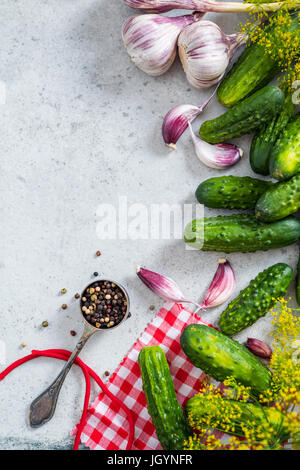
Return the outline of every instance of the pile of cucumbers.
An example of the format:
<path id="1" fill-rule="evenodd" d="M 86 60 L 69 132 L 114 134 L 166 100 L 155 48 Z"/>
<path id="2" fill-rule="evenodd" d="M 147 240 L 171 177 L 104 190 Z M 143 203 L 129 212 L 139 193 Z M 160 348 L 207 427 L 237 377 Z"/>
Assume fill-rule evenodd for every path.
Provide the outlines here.
<path id="1" fill-rule="evenodd" d="M 234 377 L 241 384 L 250 387 L 254 397 L 267 390 L 272 379 L 272 375 L 269 369 L 256 357 L 247 348 L 213 328 L 204 325 L 192 324 L 183 329 L 180 341 L 184 352 L 194 365 L 198 367 L 215 379 L 221 381 L 230 376 Z M 177 399 L 167 360 L 163 351 L 159 346 L 149 346 L 142 349 L 138 359 L 141 372 L 143 387 L 150 416 L 155 427 L 157 436 L 164 450 L 182 450 L 185 443 L 193 433 L 186 419 L 182 408 Z M 231 425 L 239 435 L 243 435 L 244 423 L 255 422 L 257 426 L 265 423 L 281 431 L 273 438 L 282 443 L 290 437 L 287 428 L 283 414 L 273 408 L 264 406 L 251 402 L 241 402 L 229 399 L 222 403 L 230 410 L 233 405 L 236 412 L 239 408 Z M 209 416 L 211 426 L 222 431 L 219 427 L 220 421 L 217 410 L 207 396 L 199 394 L 188 400 L 185 407 L 186 415 L 195 425 L 200 424 L 205 416 Z"/>
<path id="2" fill-rule="evenodd" d="M 293 215 L 300 207 L 300 113 L 296 114 L 291 98 L 279 88 L 268 83 L 278 72 L 277 61 L 266 54 L 260 45 L 248 46 L 218 88 L 218 101 L 230 109 L 222 115 L 201 125 L 200 135 L 205 141 L 215 144 L 256 131 L 251 145 L 250 162 L 253 172 L 274 178 L 275 182 L 248 177 L 224 176 L 211 178 L 201 183 L 196 190 L 196 199 L 207 207 L 235 210 L 247 210 L 253 212 L 192 220 L 185 229 L 185 241 L 193 247 L 203 250 L 230 252 L 251 252 L 288 246 L 300 239 L 300 220 Z M 271 371 L 245 347 L 230 337 L 252 324 L 270 310 L 278 298 L 285 295 L 293 277 L 293 269 L 285 263 L 276 263 L 257 275 L 224 310 L 219 320 L 220 331 L 204 325 L 196 324 L 189 325 L 183 330 L 180 341 L 183 351 L 193 364 L 216 380 L 221 381 L 228 377 L 233 377 L 240 383 L 251 388 L 252 396 L 258 396 L 268 389 L 272 380 Z M 143 348 L 139 356 L 139 363 L 149 411 L 159 439 L 165 450 L 182 449 L 191 432 L 181 406 L 177 400 L 168 364 L 162 349 L 157 346 Z M 233 427 L 242 435 L 244 423 L 250 419 L 259 426 L 266 421 L 274 428 L 281 428 L 281 435 L 276 437 L 280 443 L 290 438 L 285 426 L 285 417 L 276 409 L 249 403 L 228 400 L 225 406 L 241 408 Z M 202 394 L 188 400 L 186 406 L 187 418 L 191 415 L 194 424 L 201 423 L 205 416 L 209 416 L 211 425 L 218 429 L 219 422 L 217 409 L 212 409 L 210 401 Z M 300 262 L 299 258 L 296 285 L 297 300 L 300 305 Z M 289 28 L 299 28 L 299 17 L 294 13 Z"/>
<path id="3" fill-rule="evenodd" d="M 185 240 L 189 245 L 204 251 L 208 250 L 230 252 L 251 252 L 283 247 L 292 244 L 300 238 L 300 220 L 290 215 L 300 210 L 300 112 L 293 117 L 291 97 L 286 98 L 283 92 L 277 87 L 271 85 L 261 89 L 235 105 L 224 114 L 215 119 L 202 123 L 200 130 L 201 137 L 208 142 L 217 143 L 259 129 L 253 140 L 250 157 L 252 168 L 258 173 L 270 175 L 279 182 L 264 181 L 256 178 L 228 176 L 211 178 L 201 183 L 195 192 L 198 201 L 208 207 L 229 209 L 254 210 L 255 214 L 227 216 L 192 220 L 185 228 Z M 248 54 L 245 60 L 250 58 Z M 235 73 L 233 68 L 233 80 Z"/>
<path id="4" fill-rule="evenodd" d="M 224 114 L 201 125 L 199 133 L 203 140 L 215 144 L 250 133 L 255 131 L 250 152 L 250 163 L 253 171 L 264 176 L 269 175 L 276 181 L 267 181 L 250 177 L 224 176 L 207 179 L 200 184 L 196 191 L 196 199 L 206 207 L 235 210 L 248 210 L 246 213 L 196 219 L 187 224 L 184 235 L 185 242 L 194 248 L 205 251 L 240 252 L 244 253 L 285 247 L 298 241 L 300 237 L 300 220 L 293 215 L 300 209 L 300 112 L 296 113 L 291 95 L 268 83 L 278 72 L 276 61 L 268 56 L 260 45 L 252 45 L 247 47 L 222 82 L 217 93 L 219 102 L 229 108 Z M 281 291 L 285 294 L 288 287 L 287 279 L 291 279 L 292 269 L 281 263 L 282 269 L 271 267 L 251 282 L 249 287 L 235 299 L 221 317 L 219 325 L 224 333 L 231 335 L 250 325 L 260 316 L 266 314 L 266 308 L 271 306 L 264 296 L 264 285 L 271 296 L 279 292 L 276 286 L 282 285 Z M 247 294 L 255 285 L 252 300 L 258 291 L 262 294 L 259 306 L 247 301 Z M 296 286 L 296 297 L 300 306 L 300 257 L 299 259 Z M 299 17 L 293 13 L 290 28 L 299 30 Z"/>
<path id="5" fill-rule="evenodd" d="M 279 87 L 267 84 L 278 72 L 276 60 L 268 55 L 262 46 L 254 44 L 247 47 L 219 86 L 217 94 L 219 102 L 230 109 L 223 114 L 201 125 L 199 133 L 203 140 L 213 144 L 244 135 L 255 131 L 250 153 L 250 161 L 253 171 L 259 174 L 272 176 L 279 183 L 272 183 L 249 177 L 242 178 L 230 176 L 209 179 L 201 184 L 196 191 L 197 200 L 208 207 L 231 209 L 255 209 L 256 220 L 250 219 L 253 230 L 244 232 L 245 219 L 219 218 L 214 220 L 206 219 L 202 249 L 230 252 L 237 251 L 252 251 L 282 247 L 295 242 L 300 237 L 300 221 L 291 219 L 291 237 L 282 237 L 282 231 L 286 229 L 285 220 L 275 225 L 264 226 L 260 223 L 271 224 L 284 218 L 297 211 L 300 207 L 300 113 L 294 115 L 295 107 L 290 94 L 283 92 Z M 193 236 L 193 232 L 197 233 L 197 225 L 203 225 L 203 219 L 189 225 L 186 230 L 186 242 L 193 244 L 196 239 L 199 246 L 199 236 Z M 268 226 L 272 232 L 269 243 L 265 244 L 265 240 L 256 237 L 254 224 L 257 219 L 257 229 L 263 238 Z M 299 18 L 297 13 L 291 13 L 290 30 L 300 29 Z M 218 232 L 218 236 L 214 238 L 214 223 Z M 244 234 L 245 244 L 239 243 Z"/>

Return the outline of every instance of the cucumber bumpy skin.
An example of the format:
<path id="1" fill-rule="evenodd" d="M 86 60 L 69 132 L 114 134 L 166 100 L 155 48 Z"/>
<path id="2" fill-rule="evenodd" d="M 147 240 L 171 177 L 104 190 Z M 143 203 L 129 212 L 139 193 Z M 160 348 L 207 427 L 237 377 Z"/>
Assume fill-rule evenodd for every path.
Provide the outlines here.
<path id="1" fill-rule="evenodd" d="M 295 106 L 292 101 L 291 95 L 288 95 L 285 100 L 284 105 L 281 112 L 259 129 L 253 138 L 250 150 L 250 164 L 253 171 L 258 174 L 267 175 L 269 174 L 269 159 L 275 143 L 280 134 L 287 125 L 293 115 Z"/>
<path id="2" fill-rule="evenodd" d="M 256 205 L 255 212 L 257 218 L 264 222 L 272 222 L 283 218 L 297 211 L 300 207 L 300 174 L 298 174 L 286 182 L 276 184 L 265 192 L 259 199 Z"/>
<path id="3" fill-rule="evenodd" d="M 231 107 L 256 91 L 271 81 L 279 71 L 278 64 L 280 60 L 275 57 L 271 57 L 266 53 L 265 48 L 256 44 L 246 45 L 246 48 L 221 83 L 217 92 L 217 96 L 220 103 L 227 107 Z M 293 32 L 299 30 L 300 25 L 298 11 L 290 13 L 291 21 L 287 26 L 286 30 Z M 268 25 L 264 28 L 266 34 L 268 29 L 272 29 L 273 25 Z"/>
<path id="4" fill-rule="evenodd" d="M 257 90 L 261 88 L 272 80 L 278 72 L 278 68 L 275 60 L 270 57 L 265 51 L 263 47 L 253 44 L 252 46 L 247 46 L 237 61 L 221 83 L 218 89 L 217 94 L 218 101 L 224 106 L 230 108 Z"/>
<path id="5" fill-rule="evenodd" d="M 166 450 L 182 450 L 184 441 L 187 440 L 191 433 L 188 423 L 185 419 L 182 407 L 177 400 L 173 382 L 170 373 L 169 367 L 163 350 L 158 346 L 150 346 L 142 348 L 138 360 L 143 382 L 143 389 L 146 397 L 149 414 L 155 427 L 157 436 L 162 446 Z"/>
<path id="6" fill-rule="evenodd" d="M 297 113 L 284 130 L 277 141 L 273 149 L 270 157 L 269 166 L 270 175 L 274 178 L 281 181 L 289 179 L 300 171 L 300 113 Z"/>
<path id="7" fill-rule="evenodd" d="M 279 113 L 283 106 L 285 98 L 284 94 L 277 86 L 269 85 L 258 91 L 234 106 L 222 115 L 214 119 L 206 121 L 201 125 L 199 133 L 202 139 L 213 144 L 224 142 L 232 138 L 238 137 L 250 133 L 259 128 Z"/>
<path id="8" fill-rule="evenodd" d="M 261 272 L 250 283 L 227 307 L 221 315 L 218 323 L 222 332 L 227 335 L 233 335 L 239 332 L 245 328 L 253 324 L 260 318 L 266 315 L 271 308 L 276 304 L 278 298 L 283 297 L 286 293 L 293 277 L 293 271 L 291 267 L 284 263 L 277 263 Z"/>
<path id="9" fill-rule="evenodd" d="M 184 352 L 193 364 L 218 381 L 223 381 L 228 377 L 234 377 L 238 382 L 250 387 L 255 394 L 263 393 L 270 386 L 271 373 L 267 367 L 253 354 L 245 347 L 236 341 L 226 336 L 219 331 L 209 326 L 197 324 L 190 324 L 183 330 L 180 340 L 181 345 Z"/>
<path id="10" fill-rule="evenodd" d="M 254 209 L 257 201 L 265 191 L 274 185 L 274 183 L 253 178 L 247 176 L 243 177 L 233 176 L 227 176 L 213 177 L 202 182 L 198 187 L 196 191 L 196 197 L 199 202 L 207 207 L 215 208 L 234 209 Z"/>
<path id="11" fill-rule="evenodd" d="M 235 252 L 254 252 L 260 250 L 265 251 L 272 249 L 284 247 L 296 242 L 300 236 L 300 221 L 293 216 L 268 224 L 258 221 L 254 214 L 235 214 L 235 215 L 196 219 L 187 224 L 184 234 L 184 241 L 194 249 L 198 249 L 204 251 L 215 251 L 228 253 Z"/>
<path id="12" fill-rule="evenodd" d="M 234 400 L 225 399 L 221 400 L 219 406 L 216 400 L 213 401 L 213 406 L 207 396 L 199 394 L 189 399 L 186 404 L 186 412 L 188 419 L 195 426 L 199 425 L 201 427 L 203 420 L 208 419 L 211 427 L 220 431 L 224 431 L 220 425 L 220 417 L 231 415 L 230 428 L 235 430 L 232 432 L 227 427 L 226 433 L 244 436 L 244 426 L 248 423 L 254 423 L 258 427 L 265 423 L 273 429 L 279 430 L 278 435 L 272 436 L 272 440 L 277 439 L 281 444 L 290 438 L 290 434 L 288 428 L 288 422 L 283 414 L 273 407 L 267 406 L 262 407 L 262 405 L 248 402 L 241 402 Z"/>

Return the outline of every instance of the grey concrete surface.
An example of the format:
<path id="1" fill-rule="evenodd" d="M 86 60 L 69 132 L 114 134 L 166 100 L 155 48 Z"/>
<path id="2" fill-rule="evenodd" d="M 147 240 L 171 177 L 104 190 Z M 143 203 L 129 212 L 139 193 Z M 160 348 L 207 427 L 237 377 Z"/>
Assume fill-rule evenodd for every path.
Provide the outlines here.
<path id="1" fill-rule="evenodd" d="M 117 206 L 119 196 L 127 196 L 129 204 L 194 203 L 194 190 L 203 179 L 221 173 L 205 167 L 196 159 L 188 133 L 179 141 L 177 153 L 168 151 L 161 140 L 161 122 L 166 111 L 176 103 L 202 103 L 210 92 L 193 89 L 187 82 L 178 60 L 165 76 L 152 78 L 137 69 L 130 61 L 122 46 L 120 31 L 123 21 L 134 12 L 117 0 L 2 0 L 0 6 L 1 44 L 0 79 L 6 88 L 6 102 L 0 106 L 1 198 L 1 242 L 0 273 L 1 308 L 0 341 L 6 352 L 1 368 L 33 349 L 58 348 L 72 349 L 77 341 L 69 333 L 72 328 L 79 333 L 82 325 L 75 294 L 93 279 L 93 272 L 98 271 L 100 276 L 116 279 L 128 287 L 132 304 L 132 316 L 125 325 L 105 335 L 94 337 L 82 353 L 82 358 L 102 376 L 105 370 L 113 371 L 154 314 L 148 309 L 152 303 L 157 309 L 163 304 L 135 276 L 135 267 L 137 263 L 166 274 L 176 280 L 186 294 L 196 300 L 201 299 L 215 271 L 219 254 L 187 251 L 182 240 L 99 240 L 96 230 L 99 219 L 96 208 L 104 202 Z M 44 427 L 33 431 L 28 424 L 29 404 L 57 374 L 61 366 L 57 360 L 39 359 L 23 366 L 0 383 L 0 449 L 70 447 L 69 432 L 79 419 L 83 400 L 84 382 L 80 372 L 75 366 L 63 387 L 54 419 Z M 287 262 L 296 267 L 297 246 L 264 253 L 229 255 L 237 277 L 236 294 L 262 269 L 278 261 Z M 248 335 L 267 339 L 271 323 L 267 316 L 238 337 L 243 341 Z M 238 140 L 246 152 L 243 160 L 225 174 L 252 175 L 248 159 L 249 137 Z M 232 33 L 242 15 L 209 15 L 228 33 Z M 223 109 L 214 101 L 195 125 L 195 130 L 202 120 L 215 116 Z M 221 307 L 204 314 L 206 319 L 217 320 Z M 49 321 L 49 328 L 40 327 L 43 320 Z M 68 310 L 60 310 L 61 303 L 68 303 Z M 67 288 L 67 295 L 60 295 L 60 288 Z M 102 256 L 96 259 L 95 251 L 102 250 Z M 206 215 L 217 214 L 212 210 L 206 210 Z M 22 342 L 28 343 L 26 348 L 20 348 Z M 98 392 L 94 386 L 93 397 Z"/>

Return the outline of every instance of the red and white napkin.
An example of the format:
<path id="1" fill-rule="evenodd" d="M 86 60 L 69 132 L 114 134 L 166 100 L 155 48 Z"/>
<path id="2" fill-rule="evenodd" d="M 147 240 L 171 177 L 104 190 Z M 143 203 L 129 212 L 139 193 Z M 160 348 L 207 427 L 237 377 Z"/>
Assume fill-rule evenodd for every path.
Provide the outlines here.
<path id="1" fill-rule="evenodd" d="M 195 322 L 200 323 L 205 323 L 194 318 L 192 313 L 180 304 L 174 304 L 160 310 L 141 335 L 108 381 L 107 386 L 111 393 L 118 398 L 131 410 L 135 424 L 135 433 L 132 450 L 160 450 L 161 446 L 156 436 L 155 430 L 148 412 L 145 397 L 142 388 L 142 381 L 138 361 L 138 356 L 141 349 L 146 346 L 159 345 L 164 351 L 170 366 L 170 371 L 173 379 L 178 400 L 182 405 L 189 398 L 199 391 L 205 375 L 189 361 L 183 352 L 180 345 L 180 335 L 183 329 L 187 324 Z M 88 413 L 87 421 L 82 433 L 81 441 L 92 450 L 125 450 L 128 436 L 128 425 L 124 412 L 117 406 L 102 391 L 94 401 Z"/>

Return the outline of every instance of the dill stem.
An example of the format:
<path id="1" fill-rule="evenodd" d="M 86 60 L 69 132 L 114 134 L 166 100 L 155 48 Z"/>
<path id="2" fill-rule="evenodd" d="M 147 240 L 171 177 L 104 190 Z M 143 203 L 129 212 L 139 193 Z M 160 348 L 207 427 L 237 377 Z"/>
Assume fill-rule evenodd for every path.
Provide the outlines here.
<path id="1" fill-rule="evenodd" d="M 207 0 L 209 1 L 199 2 L 199 8 L 201 11 L 216 12 L 245 12 L 258 9 L 258 5 L 254 3 L 246 3 L 224 2 L 220 2 L 212 0 Z M 280 10 L 283 6 L 287 7 L 286 2 L 276 2 L 272 3 L 263 3 L 259 4 L 259 10 L 266 12 L 274 12 Z M 300 0 L 295 0 L 287 9 L 295 10 L 300 8 Z"/>

